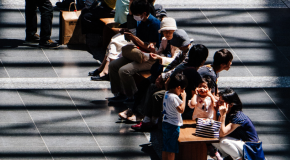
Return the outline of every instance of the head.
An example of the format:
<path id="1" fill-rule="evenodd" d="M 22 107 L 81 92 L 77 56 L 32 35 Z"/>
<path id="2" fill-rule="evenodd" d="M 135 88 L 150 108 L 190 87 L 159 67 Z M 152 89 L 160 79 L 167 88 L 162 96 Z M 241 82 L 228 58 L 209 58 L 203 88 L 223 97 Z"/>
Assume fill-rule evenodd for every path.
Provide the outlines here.
<path id="1" fill-rule="evenodd" d="M 188 63 L 189 65 L 197 68 L 197 69 L 204 64 L 208 56 L 208 51 L 207 47 L 203 46 L 205 45 L 199 44 L 195 44 L 197 45 L 193 45 L 190 49 L 188 53 Z"/>
<path id="2" fill-rule="evenodd" d="M 147 18 L 149 14 L 149 2 L 146 0 L 134 0 L 131 5 L 130 8 L 131 11 L 135 20 L 137 21 L 141 21 Z"/>
<path id="3" fill-rule="evenodd" d="M 219 95 L 219 104 L 223 104 L 224 103 L 228 104 L 229 107 L 228 110 L 227 114 L 234 114 L 238 112 L 238 111 L 242 111 L 242 102 L 241 102 L 239 97 L 236 92 L 232 89 L 230 88 L 229 88 L 225 89 L 226 90 L 220 92 Z"/>
<path id="4" fill-rule="evenodd" d="M 199 95 L 204 96 L 204 97 L 207 96 L 207 91 L 212 91 L 210 90 L 214 87 L 212 79 L 208 76 L 204 76 L 202 79 L 201 83 L 198 85 L 199 86 L 197 87 L 202 89 L 198 91 Z"/>
<path id="5" fill-rule="evenodd" d="M 173 38 L 173 34 L 177 28 L 175 19 L 168 17 L 166 19 L 165 17 L 162 21 L 161 20 L 159 33 L 162 32 L 164 36 L 167 40 L 171 40 Z"/>
<path id="6" fill-rule="evenodd" d="M 175 94 L 176 93 L 178 95 L 179 95 L 184 91 L 188 84 L 187 78 L 183 75 L 180 73 L 179 73 L 174 76 L 170 78 L 170 81 L 168 87 L 169 90 L 173 90 Z"/>
<path id="7" fill-rule="evenodd" d="M 156 18 L 160 20 L 161 22 L 166 16 L 167 18 L 167 13 L 165 9 L 164 9 L 162 5 L 159 4 L 155 4 L 154 6 L 156 14 Z"/>
<path id="8" fill-rule="evenodd" d="M 177 29 L 173 34 L 173 38 L 171 40 L 170 44 L 174 46 L 179 48 L 181 51 L 186 52 L 187 52 L 191 43 L 191 39 L 190 41 L 188 34 L 182 29 Z"/>
<path id="9" fill-rule="evenodd" d="M 218 67 L 222 70 L 227 70 L 227 72 L 230 68 L 232 63 L 233 57 L 232 53 L 226 49 L 223 49 L 216 51 L 214 55 L 214 60 L 213 65 Z"/>

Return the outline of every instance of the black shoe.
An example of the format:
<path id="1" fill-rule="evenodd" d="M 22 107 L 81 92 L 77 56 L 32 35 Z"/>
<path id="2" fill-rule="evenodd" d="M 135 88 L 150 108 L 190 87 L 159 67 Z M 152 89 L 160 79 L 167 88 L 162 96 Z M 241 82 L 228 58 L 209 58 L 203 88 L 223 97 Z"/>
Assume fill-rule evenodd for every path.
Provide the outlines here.
<path id="1" fill-rule="evenodd" d="M 129 99 L 128 97 L 125 101 L 122 102 L 127 105 L 131 105 L 134 104 L 135 100 L 132 98 Z"/>
<path id="2" fill-rule="evenodd" d="M 119 95 L 115 97 L 111 98 L 108 99 L 109 102 L 114 103 L 122 102 L 128 98 L 124 95 L 122 94 Z"/>
<path id="3" fill-rule="evenodd" d="M 28 36 L 25 38 L 25 42 L 28 43 L 39 43 L 40 37 L 38 34 L 34 34 L 33 36 Z"/>
<path id="4" fill-rule="evenodd" d="M 88 73 L 88 76 L 96 76 L 100 74 L 98 73 L 102 72 L 98 70 L 98 67 L 97 69 Z"/>
<path id="5" fill-rule="evenodd" d="M 48 40 L 44 42 L 40 41 L 39 46 L 42 47 L 53 48 L 57 48 L 60 46 L 58 44 L 51 40 Z"/>
<path id="6" fill-rule="evenodd" d="M 95 76 L 91 77 L 91 80 L 96 81 L 110 81 L 109 75 L 107 74 L 104 76 L 100 77 L 100 75 Z"/>

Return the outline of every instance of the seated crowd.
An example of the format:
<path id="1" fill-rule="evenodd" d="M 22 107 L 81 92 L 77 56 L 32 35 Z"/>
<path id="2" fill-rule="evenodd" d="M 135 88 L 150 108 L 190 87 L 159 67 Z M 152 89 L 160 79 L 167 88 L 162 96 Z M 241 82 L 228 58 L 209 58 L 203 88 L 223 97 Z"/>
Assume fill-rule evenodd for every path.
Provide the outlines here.
<path id="1" fill-rule="evenodd" d="M 212 64 L 204 65 L 208 57 L 208 50 L 206 46 L 201 44 L 194 44 L 187 34 L 183 29 L 178 29 L 175 19 L 166 16 L 166 10 L 160 5 L 154 4 L 156 0 L 112 0 L 92 1 L 88 0 L 83 2 L 85 7 L 82 12 L 82 17 L 83 33 L 96 33 L 101 37 L 103 25 L 99 20 L 101 18 L 107 18 L 114 17 L 116 22 L 120 23 L 120 28 L 119 33 L 114 36 L 108 46 L 106 54 L 101 66 L 95 70 L 90 72 L 91 79 L 96 81 L 105 80 L 110 81 L 111 89 L 114 97 L 107 99 L 111 103 L 123 103 L 128 105 L 128 109 L 118 114 L 120 118 L 137 123 L 130 128 L 139 131 L 158 129 L 158 122 L 162 122 L 163 142 L 163 146 L 162 159 L 174 159 L 175 153 L 179 152 L 178 143 L 180 128 L 183 124 L 183 119 L 210 118 L 221 122 L 220 133 L 220 142 L 207 145 L 211 157 L 221 160 L 224 157 L 241 160 L 243 153 L 243 146 L 246 140 L 255 142 L 259 141 L 258 135 L 252 122 L 242 111 L 242 103 L 234 90 L 229 88 L 223 91 L 218 91 L 218 78 L 221 71 L 228 71 L 232 65 L 233 55 L 229 50 L 225 49 L 217 50 L 214 55 Z M 138 85 L 133 76 L 141 71 L 150 71 L 151 76 L 143 79 Z"/>

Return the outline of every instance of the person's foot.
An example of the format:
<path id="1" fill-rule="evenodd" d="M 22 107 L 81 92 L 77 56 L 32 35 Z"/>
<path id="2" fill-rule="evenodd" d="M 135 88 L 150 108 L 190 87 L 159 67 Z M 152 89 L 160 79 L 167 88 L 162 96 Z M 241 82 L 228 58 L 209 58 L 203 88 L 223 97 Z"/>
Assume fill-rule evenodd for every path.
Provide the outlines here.
<path id="1" fill-rule="evenodd" d="M 95 76 L 100 75 L 98 74 L 102 72 L 98 70 L 98 67 L 97 69 L 88 73 L 88 76 Z"/>
<path id="2" fill-rule="evenodd" d="M 25 38 L 25 42 L 28 43 L 39 43 L 40 37 L 38 34 L 34 34 L 33 36 L 28 36 Z"/>
<path id="3" fill-rule="evenodd" d="M 127 96 L 123 94 L 119 94 L 118 96 L 111 98 L 108 99 L 109 102 L 114 103 L 118 103 L 122 102 L 127 99 Z"/>
<path id="4" fill-rule="evenodd" d="M 127 118 L 132 116 L 133 114 L 132 110 L 128 108 L 128 109 L 122 112 L 121 112 L 118 114 L 120 118 L 125 119 L 123 120 L 127 119 Z"/>
<path id="5" fill-rule="evenodd" d="M 105 74 L 107 75 L 100 77 L 100 75 L 95 76 L 91 77 L 91 80 L 96 81 L 110 81 L 109 74 Z"/>
<path id="6" fill-rule="evenodd" d="M 54 48 L 58 48 L 60 46 L 58 44 L 53 41 L 49 39 L 49 40 L 42 42 L 44 41 L 40 41 L 39 44 L 40 47 Z"/>
<path id="7" fill-rule="evenodd" d="M 214 157 L 211 157 L 215 160 L 222 160 L 224 159 L 220 156 L 219 152 L 216 152 Z"/>
<path id="8" fill-rule="evenodd" d="M 149 130 L 154 129 L 158 127 L 157 124 L 152 124 L 154 123 L 150 122 L 145 123 L 141 121 L 142 122 L 137 123 L 139 124 L 133 125 L 131 127 L 132 129 L 137 130 Z"/>
<path id="9" fill-rule="evenodd" d="M 139 122 L 143 120 L 143 117 L 137 116 L 133 114 L 133 115 L 129 117 L 128 115 L 127 119 L 128 121 L 135 122 Z"/>

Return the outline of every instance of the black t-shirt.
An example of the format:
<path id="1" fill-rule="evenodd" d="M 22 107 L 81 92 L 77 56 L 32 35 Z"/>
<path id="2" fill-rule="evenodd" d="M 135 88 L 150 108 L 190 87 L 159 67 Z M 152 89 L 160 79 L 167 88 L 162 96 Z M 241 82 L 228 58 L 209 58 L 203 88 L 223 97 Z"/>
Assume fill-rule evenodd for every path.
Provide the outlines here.
<path id="1" fill-rule="evenodd" d="M 196 91 L 195 90 L 201 82 L 201 77 L 199 73 L 197 72 L 196 68 L 192 67 L 188 67 L 182 71 L 182 74 L 185 75 L 188 81 L 188 85 L 185 90 L 186 94 L 186 105 L 184 113 L 182 115 L 183 119 L 191 119 L 194 109 L 189 108 L 188 105 L 188 99 L 189 101 L 192 97 L 192 91 Z"/>

